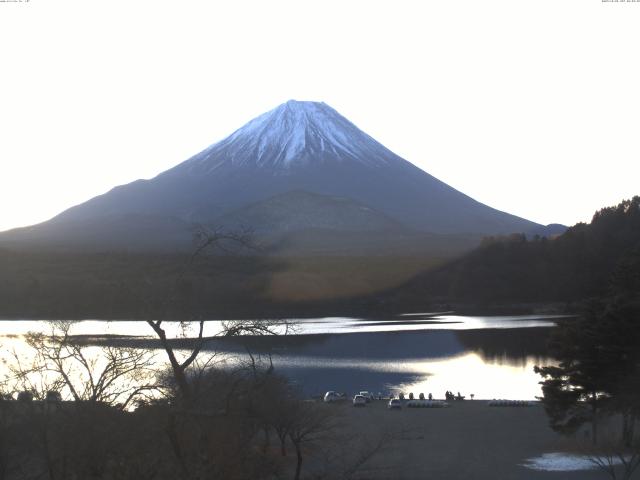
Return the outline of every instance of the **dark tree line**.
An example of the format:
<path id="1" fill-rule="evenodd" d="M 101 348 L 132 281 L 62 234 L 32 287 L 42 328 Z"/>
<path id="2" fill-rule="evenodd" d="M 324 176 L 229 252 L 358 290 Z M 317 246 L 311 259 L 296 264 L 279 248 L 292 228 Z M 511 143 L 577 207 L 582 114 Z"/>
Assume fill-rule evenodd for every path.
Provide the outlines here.
<path id="1" fill-rule="evenodd" d="M 605 208 L 595 213 L 590 224 L 580 223 L 568 229 L 564 234 L 552 239 L 538 237 L 528 238 L 522 234 L 486 238 L 479 248 L 459 259 L 418 277 L 397 290 L 393 298 L 396 302 L 406 305 L 430 302 L 474 302 L 479 304 L 529 302 L 566 302 L 581 301 L 586 298 L 604 295 L 609 287 L 610 279 L 620 264 L 629 261 L 627 257 L 640 247 L 640 197 L 636 196 L 613 207 Z"/>
<path id="2" fill-rule="evenodd" d="M 590 435 L 595 449 L 592 455 L 596 464 L 616 479 L 616 463 L 622 463 L 623 478 L 629 478 L 640 465 L 640 433 L 637 428 L 640 421 L 640 248 L 636 248 L 624 256 L 611 276 L 611 281 L 603 296 L 588 301 L 581 316 L 561 323 L 552 335 L 551 352 L 560 362 L 557 366 L 536 367 L 536 371 L 542 376 L 543 402 L 553 429 L 566 434 L 575 434 L 586 425 L 590 426 Z M 608 436 L 603 440 L 600 427 L 605 426 L 611 435 L 611 422 L 619 422 L 619 427 L 613 429 L 614 437 Z"/>
<path id="3" fill-rule="evenodd" d="M 246 255 L 210 254 L 202 255 L 176 287 L 175 282 L 189 256 L 180 254 L 93 253 L 18 252 L 0 249 L 0 318 L 63 319 L 101 318 L 106 319 L 147 319 L 149 315 L 178 320 L 197 315 L 209 318 L 264 318 L 343 315 L 348 314 L 361 315 L 380 310 L 376 300 L 365 296 L 357 298 L 348 289 L 368 287 L 372 290 L 381 290 L 394 278 L 406 278 L 419 269 L 419 265 L 432 263 L 428 258 L 366 257 L 278 257 L 251 253 Z M 174 301 L 166 309 L 164 299 L 171 294 Z M 282 287 L 277 287 L 277 278 L 286 279 Z M 140 296 L 151 300 L 146 303 L 140 303 Z M 304 298 L 310 292 L 318 298 Z"/>
<path id="4" fill-rule="evenodd" d="M 260 300 L 273 273 L 280 269 L 279 261 L 258 256 L 225 255 L 201 255 L 187 274 L 182 277 L 176 289 L 176 279 L 191 256 L 180 254 L 133 254 L 117 252 L 97 253 L 18 252 L 0 249 L 0 316 L 5 318 L 62 319 L 104 318 L 115 319 L 148 318 L 149 314 L 175 319 L 180 319 L 206 311 L 211 319 L 216 314 L 223 316 L 251 316 L 257 311 L 244 300 L 248 295 Z M 173 302 L 169 305 L 164 301 L 170 294 Z M 141 296 L 150 301 L 140 302 Z M 156 308 L 150 313 L 150 305 Z"/>
<path id="5" fill-rule="evenodd" d="M 67 253 L 0 250 L 0 316 L 7 318 L 148 318 L 149 314 L 178 320 L 195 313 L 210 318 L 232 318 L 330 315 L 334 314 L 373 315 L 445 303 L 486 305 L 534 302 L 572 302 L 603 294 L 615 267 L 628 252 L 640 245 L 640 196 L 600 210 L 589 224 L 578 224 L 557 238 L 527 237 L 522 234 L 485 238 L 480 247 L 458 259 L 434 268 L 442 259 L 383 257 L 346 257 L 330 261 L 326 258 L 309 259 L 267 256 L 251 251 L 242 255 L 202 255 L 176 287 L 175 280 L 189 256 L 181 254 Z M 318 287 L 339 284 L 351 289 L 350 278 L 369 285 L 371 293 L 341 295 L 338 287 L 316 300 L 299 299 L 295 279 L 308 279 L 310 274 Z M 396 275 L 399 279 L 420 269 L 410 264 L 418 264 L 429 270 L 410 281 L 392 289 L 383 280 Z M 273 295 L 274 277 L 292 278 L 287 291 L 290 297 Z M 163 307 L 150 312 L 149 306 L 139 302 L 140 296 L 156 300 L 149 304 Z M 167 310 L 163 301 L 170 291 L 174 300 Z"/>

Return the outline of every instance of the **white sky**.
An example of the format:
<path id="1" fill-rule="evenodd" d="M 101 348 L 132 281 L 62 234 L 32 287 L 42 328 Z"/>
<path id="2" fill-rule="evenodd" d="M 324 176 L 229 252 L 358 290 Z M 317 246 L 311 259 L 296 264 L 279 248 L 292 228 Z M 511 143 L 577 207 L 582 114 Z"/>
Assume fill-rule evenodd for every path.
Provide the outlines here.
<path id="1" fill-rule="evenodd" d="M 39 222 L 122 183 L 154 176 L 229 134 L 252 118 L 289 99 L 325 101 L 387 147 L 452 186 L 489 205 L 546 224 L 588 221 L 595 210 L 640 193 L 640 3 L 613 3 L 600 0 L 306 1 L 88 1 L 29 0 L 14 4 L 3 0 L 0 6 L 0 230 Z"/>

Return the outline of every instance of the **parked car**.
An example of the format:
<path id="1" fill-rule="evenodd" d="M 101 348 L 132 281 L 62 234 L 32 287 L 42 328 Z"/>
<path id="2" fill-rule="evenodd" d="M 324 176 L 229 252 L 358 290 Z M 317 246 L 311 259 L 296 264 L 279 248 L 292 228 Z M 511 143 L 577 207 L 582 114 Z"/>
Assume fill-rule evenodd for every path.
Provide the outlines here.
<path id="1" fill-rule="evenodd" d="M 360 394 L 358 395 L 363 395 L 361 396 L 365 397 L 366 403 L 370 403 L 373 400 L 375 400 L 375 398 L 373 394 L 367 391 L 362 391 L 358 393 Z"/>
<path id="2" fill-rule="evenodd" d="M 353 406 L 356 407 L 362 407 L 366 406 L 367 401 L 366 397 L 360 394 L 354 396 L 353 401 Z"/>
<path id="3" fill-rule="evenodd" d="M 329 391 L 325 393 L 323 400 L 326 403 L 330 403 L 335 402 L 341 399 L 341 397 L 337 392 L 333 391 Z"/>
<path id="4" fill-rule="evenodd" d="M 392 398 L 388 403 L 388 409 L 401 409 L 402 407 L 402 403 L 400 399 L 396 398 Z"/>

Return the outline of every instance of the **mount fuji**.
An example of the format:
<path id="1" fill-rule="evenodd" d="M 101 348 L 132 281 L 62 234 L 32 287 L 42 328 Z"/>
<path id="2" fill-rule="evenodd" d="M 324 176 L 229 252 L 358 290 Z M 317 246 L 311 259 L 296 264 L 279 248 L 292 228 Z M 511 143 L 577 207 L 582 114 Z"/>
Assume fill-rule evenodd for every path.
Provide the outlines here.
<path id="1" fill-rule="evenodd" d="M 150 180 L 139 180 L 123 185 L 63 212 L 46 222 L 0 234 L 0 245 L 65 247 L 101 250 L 180 250 L 191 246 L 191 231 L 194 223 L 226 228 L 249 227 L 274 246 L 294 238 L 330 239 L 338 251 L 341 237 L 355 245 L 364 237 L 370 246 L 375 238 L 385 238 L 382 243 L 402 245 L 406 239 L 466 236 L 477 240 L 480 236 L 542 230 L 542 226 L 527 220 L 489 207 L 456 190 L 393 153 L 324 103 L 291 100 L 254 119 L 223 140 Z"/>

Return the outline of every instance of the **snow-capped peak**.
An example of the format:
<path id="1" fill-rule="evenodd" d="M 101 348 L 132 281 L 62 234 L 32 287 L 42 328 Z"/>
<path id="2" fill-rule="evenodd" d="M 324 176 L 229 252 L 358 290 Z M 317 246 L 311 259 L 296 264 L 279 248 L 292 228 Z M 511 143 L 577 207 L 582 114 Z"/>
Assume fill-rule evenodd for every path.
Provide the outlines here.
<path id="1" fill-rule="evenodd" d="M 188 161 L 191 167 L 200 173 L 213 171 L 226 164 L 237 166 L 244 165 L 252 165 L 263 168 L 289 168 L 314 162 L 335 162 L 354 161 L 371 166 L 377 166 L 401 159 L 358 128 L 332 108 L 323 102 L 289 100 L 285 103 L 255 118 L 220 142 L 211 146 Z"/>

